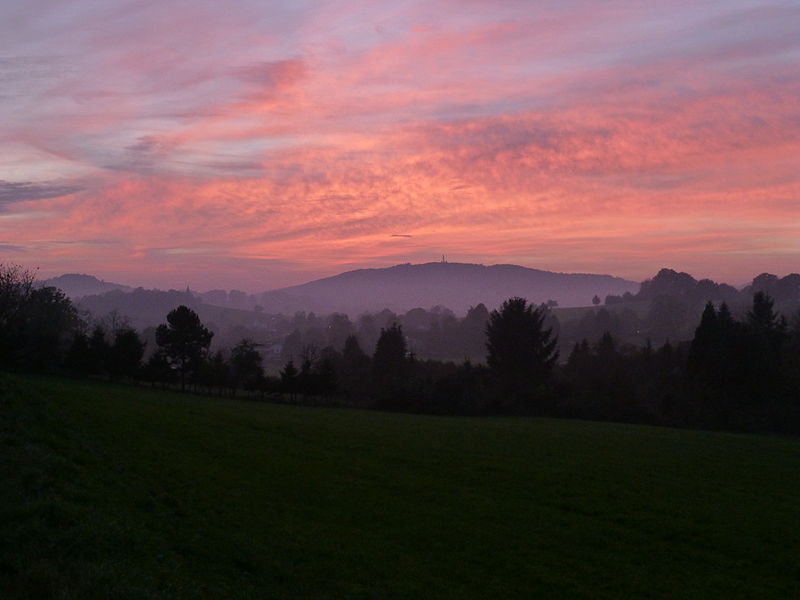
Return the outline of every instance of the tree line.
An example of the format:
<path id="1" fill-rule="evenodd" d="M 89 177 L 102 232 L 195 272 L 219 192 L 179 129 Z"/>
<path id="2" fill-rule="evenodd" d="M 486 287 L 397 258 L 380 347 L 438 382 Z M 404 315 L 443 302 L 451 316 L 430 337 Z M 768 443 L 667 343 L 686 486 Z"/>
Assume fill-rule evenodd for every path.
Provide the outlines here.
<path id="1" fill-rule="evenodd" d="M 527 414 L 719 429 L 800 432 L 800 313 L 790 322 L 776 311 L 771 296 L 757 291 L 743 319 L 734 318 L 727 304 L 707 302 L 691 342 L 637 345 L 622 343 L 609 331 L 574 344 L 565 357 L 559 354 L 558 335 L 546 305 L 534 306 L 522 298 L 511 298 L 495 311 L 477 310 L 474 315 L 482 318 L 486 364 L 417 358 L 401 325 L 395 322 L 380 328 L 372 353 L 365 352 L 357 336 L 349 332 L 339 350 L 331 346 L 295 345 L 276 376 L 266 375 L 260 346 L 246 337 L 228 349 L 210 352 L 213 335 L 191 308 L 182 305 L 169 312 L 155 331 L 155 346 L 144 361 L 146 345 L 138 333 L 121 319 L 88 327 L 70 302 L 58 289 L 35 287 L 32 274 L 17 266 L 0 267 L 0 359 L 6 368 L 59 369 L 75 375 L 100 377 L 228 396 L 244 393 L 251 397 L 310 404 L 328 404 L 441 414 Z"/>

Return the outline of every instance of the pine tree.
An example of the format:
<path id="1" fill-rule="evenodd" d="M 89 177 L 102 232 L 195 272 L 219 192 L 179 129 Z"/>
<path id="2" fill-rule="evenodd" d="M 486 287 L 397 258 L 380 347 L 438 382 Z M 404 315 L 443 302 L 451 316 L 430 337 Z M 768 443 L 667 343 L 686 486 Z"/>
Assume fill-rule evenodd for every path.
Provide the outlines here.
<path id="1" fill-rule="evenodd" d="M 544 329 L 546 307 L 535 308 L 523 298 L 513 297 L 503 303 L 500 309 L 492 311 L 487 328 L 487 363 L 500 382 L 504 392 L 518 396 L 529 396 L 535 388 L 547 383 L 558 357 L 557 338 L 552 335 L 552 329 Z"/>
<path id="2" fill-rule="evenodd" d="M 500 309 L 492 311 L 487 328 L 487 363 L 494 371 L 500 374 L 526 378 L 538 382 L 546 381 L 558 357 L 556 349 L 557 339 L 551 339 L 552 330 L 543 328 L 545 316 L 544 311 L 527 304 L 524 298 L 514 297 L 504 302 Z"/>
<path id="3" fill-rule="evenodd" d="M 695 334 L 690 346 L 687 369 L 690 377 L 697 380 L 706 380 L 717 375 L 717 360 L 719 353 L 721 339 L 720 320 L 713 303 L 709 301 L 706 305 L 701 317 L 701 321 L 696 329 Z"/>
<path id="4" fill-rule="evenodd" d="M 400 325 L 394 323 L 389 328 L 381 330 L 372 361 L 372 383 L 379 404 L 388 407 L 398 408 L 405 399 L 410 374 L 411 362 L 408 356 L 408 347 Z"/>

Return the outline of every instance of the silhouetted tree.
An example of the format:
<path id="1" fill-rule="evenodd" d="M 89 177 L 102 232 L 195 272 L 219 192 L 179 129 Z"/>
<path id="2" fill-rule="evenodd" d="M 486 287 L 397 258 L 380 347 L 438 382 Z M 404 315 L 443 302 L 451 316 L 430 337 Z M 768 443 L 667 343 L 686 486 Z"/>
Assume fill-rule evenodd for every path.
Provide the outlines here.
<path id="1" fill-rule="evenodd" d="M 330 398 L 337 390 L 337 375 L 333 356 L 326 355 L 319 360 L 316 366 L 315 378 L 316 380 L 316 391 L 325 398 Z"/>
<path id="2" fill-rule="evenodd" d="M 226 389 L 232 388 L 232 395 L 235 395 L 236 386 L 231 375 L 231 367 L 225 359 L 221 350 L 217 350 L 211 357 L 203 361 L 200 368 L 200 379 L 202 383 L 208 387 L 209 393 L 216 387 L 219 395 L 223 395 Z"/>
<path id="3" fill-rule="evenodd" d="M 775 417 L 770 415 L 771 407 L 781 406 L 791 369 L 787 364 L 787 345 L 789 338 L 786 320 L 775 312 L 771 298 L 763 292 L 756 292 L 744 322 L 735 322 L 725 302 L 717 312 L 711 303 L 707 304 L 691 345 L 687 365 L 687 372 L 702 423 L 707 425 L 738 429 L 745 428 L 764 427 L 764 421 Z"/>
<path id="4" fill-rule="evenodd" d="M 106 332 L 102 325 L 96 324 L 93 328 L 88 341 L 91 360 L 91 367 L 90 374 L 99 375 L 107 372 L 110 350 L 110 345 L 107 340 Z"/>
<path id="5" fill-rule="evenodd" d="M 746 366 L 749 373 L 748 380 L 752 391 L 750 396 L 757 397 L 762 401 L 770 400 L 773 395 L 778 393 L 782 383 L 781 379 L 784 348 L 789 338 L 787 320 L 774 310 L 774 300 L 767 294 L 761 291 L 754 293 L 752 307 L 747 313 L 745 324 L 749 351 Z"/>
<path id="6" fill-rule="evenodd" d="M 109 350 L 108 361 L 108 370 L 111 377 L 119 376 L 132 378 L 136 376 L 141 364 L 141 360 L 145 349 L 145 345 L 135 330 L 128 328 L 123 328 L 117 330 L 114 336 L 114 341 Z"/>
<path id="7" fill-rule="evenodd" d="M 545 307 L 535 308 L 523 298 L 513 297 L 503 303 L 500 309 L 492 311 L 487 328 L 487 364 L 497 377 L 501 385 L 500 393 L 513 395 L 513 400 L 529 399 L 537 387 L 546 383 L 558 358 L 557 346 L 557 338 L 551 336 L 552 330 L 543 328 L 546 314 Z"/>
<path id="8" fill-rule="evenodd" d="M 345 369 L 356 371 L 363 371 L 363 366 L 368 366 L 370 362 L 370 357 L 362 350 L 358 339 L 355 335 L 351 335 L 346 339 L 342 353 L 342 363 Z"/>
<path id="9" fill-rule="evenodd" d="M 262 364 L 262 355 L 257 351 L 258 344 L 248 339 L 242 339 L 231 351 L 230 363 L 234 386 L 234 390 L 240 386 L 247 390 L 254 390 L 258 388 L 264 375 Z"/>
<path id="10" fill-rule="evenodd" d="M 690 347 L 687 368 L 690 378 L 706 380 L 719 376 L 720 347 L 722 339 L 717 313 L 713 303 L 709 301 L 706 305 Z"/>
<path id="11" fill-rule="evenodd" d="M 68 346 L 71 335 L 78 322 L 77 312 L 68 297 L 59 289 L 52 287 L 44 287 L 32 290 L 23 308 L 23 318 L 21 344 L 25 363 L 30 366 L 54 366 L 63 356 Z"/>
<path id="12" fill-rule="evenodd" d="M 18 265 L 0 263 L 0 364 L 6 363 L 25 368 L 44 368 L 54 366 L 63 359 L 72 339 L 72 335 L 79 323 L 78 314 L 71 302 L 61 291 L 53 287 L 36 288 L 34 284 L 34 273 Z"/>
<path id="13" fill-rule="evenodd" d="M 110 341 L 112 342 L 118 331 L 126 329 L 133 329 L 129 319 L 124 315 L 123 315 L 116 309 L 112 309 L 104 316 L 97 321 L 97 324 L 101 326 L 106 331 L 110 337 Z"/>
<path id="14" fill-rule="evenodd" d="M 297 379 L 297 390 L 300 394 L 307 395 L 313 395 L 317 393 L 316 386 L 316 380 L 314 368 L 317 361 L 319 352 L 315 345 L 304 347 L 300 354 L 300 367 Z"/>
<path id="15" fill-rule="evenodd" d="M 797 354 L 800 358 L 800 307 L 792 317 L 788 332 L 792 352 Z"/>
<path id="16" fill-rule="evenodd" d="M 202 324 L 198 315 L 185 305 L 181 305 L 167 314 L 167 324 L 160 324 L 156 331 L 156 341 L 159 347 L 163 349 L 167 357 L 176 368 L 180 376 L 181 389 L 185 390 L 186 375 L 198 367 L 207 354 L 213 334 Z"/>
<path id="17" fill-rule="evenodd" d="M 601 300 L 599 296 L 598 295 L 594 295 L 592 299 L 592 304 L 596 306 L 600 304 L 601 302 Z"/>
<path id="18" fill-rule="evenodd" d="M 159 349 L 150 356 L 145 365 L 143 370 L 145 378 L 150 381 L 153 386 L 160 383 L 164 388 L 175 380 L 176 373 L 164 350 Z"/>
<path id="19" fill-rule="evenodd" d="M 372 379 L 374 388 L 379 405 L 391 408 L 399 408 L 405 398 L 410 368 L 407 344 L 400 325 L 394 323 L 388 328 L 382 330 L 377 342 L 375 352 L 372 361 Z"/>
<path id="20" fill-rule="evenodd" d="M 353 397 L 362 397 L 367 390 L 371 362 L 370 358 L 362 349 L 356 336 L 351 334 L 346 340 L 341 354 L 338 360 L 337 372 L 339 385 L 345 393 Z"/>
<path id="21" fill-rule="evenodd" d="M 76 374 L 87 375 L 92 372 L 94 363 L 94 358 L 89 345 L 89 339 L 84 333 L 76 332 L 73 337 L 71 344 L 65 359 L 65 367 Z"/>
<path id="22" fill-rule="evenodd" d="M 281 391 L 290 395 L 290 399 L 294 400 L 298 390 L 298 386 L 299 370 L 294 366 L 294 362 L 291 358 L 280 372 L 280 381 Z"/>
<path id="23" fill-rule="evenodd" d="M 755 292 L 752 307 L 747 314 L 747 323 L 754 333 L 762 337 L 774 352 L 779 352 L 786 339 L 788 326 L 785 318 L 774 310 L 774 301 L 769 295 L 763 292 Z"/>
<path id="24" fill-rule="evenodd" d="M 20 336 L 20 326 L 22 322 L 22 310 L 33 289 L 35 278 L 34 272 L 24 269 L 21 265 L 0 263 L 0 364 L 14 362 Z"/>
<path id="25" fill-rule="evenodd" d="M 750 377 L 752 348 L 745 327 L 734 321 L 727 305 L 723 302 L 718 311 L 710 301 L 705 307 L 688 352 L 686 368 L 689 395 L 693 396 L 694 406 L 686 406 L 688 413 L 684 416 L 690 421 L 695 421 L 706 426 L 718 426 L 729 421 L 738 400 L 747 395 L 747 381 Z"/>
<path id="26" fill-rule="evenodd" d="M 463 350 L 463 355 L 471 361 L 482 362 L 485 360 L 486 350 L 486 328 L 489 318 L 489 311 L 482 302 L 477 305 L 470 308 L 461 323 L 461 343 Z"/>

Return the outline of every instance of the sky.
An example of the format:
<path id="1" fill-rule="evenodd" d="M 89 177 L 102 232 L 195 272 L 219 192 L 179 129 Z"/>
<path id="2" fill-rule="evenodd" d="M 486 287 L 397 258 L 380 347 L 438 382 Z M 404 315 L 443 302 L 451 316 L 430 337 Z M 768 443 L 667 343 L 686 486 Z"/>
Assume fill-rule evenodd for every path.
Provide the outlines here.
<path id="1" fill-rule="evenodd" d="M 262 291 L 356 268 L 441 260 L 489 264 L 510 263 L 555 271 L 609 273 L 640 281 L 665 266 L 738 285 L 765 271 L 781 275 L 800 270 L 800 4 L 792 0 L 537 1 L 439 0 L 393 2 L 225 0 L 0 0 L 0 260 L 38 269 L 41 276 L 80 272 L 131 285 Z"/>

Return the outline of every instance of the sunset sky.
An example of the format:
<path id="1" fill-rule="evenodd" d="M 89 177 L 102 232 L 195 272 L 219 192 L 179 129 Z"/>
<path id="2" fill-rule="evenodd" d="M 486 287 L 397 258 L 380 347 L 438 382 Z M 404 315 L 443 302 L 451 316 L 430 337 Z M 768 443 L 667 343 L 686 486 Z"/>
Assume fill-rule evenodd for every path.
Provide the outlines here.
<path id="1" fill-rule="evenodd" d="M 0 259 L 38 268 L 43 276 L 79 271 L 130 285 L 264 290 L 356 268 L 447 259 L 454 262 L 511 263 L 556 271 L 608 273 L 641 281 L 665 266 L 739 285 L 764 270 L 780 275 L 800 271 L 800 3 L 796 1 L 459 1 L 327 2 L 244 0 L 0 1 Z"/>

